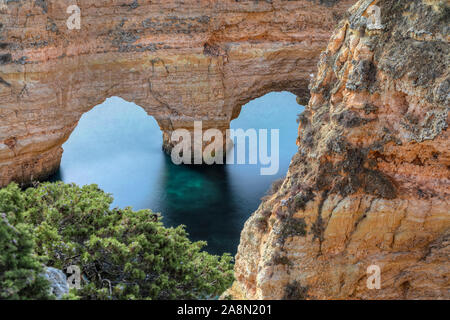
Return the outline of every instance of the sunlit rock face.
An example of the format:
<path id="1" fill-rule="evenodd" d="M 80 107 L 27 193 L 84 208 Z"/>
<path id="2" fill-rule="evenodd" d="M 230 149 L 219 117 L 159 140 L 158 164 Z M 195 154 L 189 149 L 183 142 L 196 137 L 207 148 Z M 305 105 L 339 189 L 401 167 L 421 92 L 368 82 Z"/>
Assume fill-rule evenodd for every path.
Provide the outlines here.
<path id="1" fill-rule="evenodd" d="M 307 109 L 299 118 L 298 154 L 293 158 L 287 177 L 278 192 L 265 201 L 247 222 L 243 231 L 235 268 L 236 282 L 226 294 L 235 298 L 258 299 L 450 299 L 450 293 L 450 216 L 449 193 L 450 142 L 448 130 L 449 96 L 449 64 L 448 3 L 444 1 L 411 1 L 381 0 L 377 1 L 359 1 L 350 11 L 350 15 L 340 23 L 321 58 L 311 89 L 311 97 Z M 369 4 L 379 5 L 382 28 L 367 25 Z M 373 289 L 373 271 L 367 273 L 367 268 L 374 265 L 381 269 L 380 290 Z"/>
<path id="2" fill-rule="evenodd" d="M 66 23 L 70 15 L 66 9 L 75 2 L 68 0 L 7 1 L 6 8 L 0 8 L 0 187 L 13 180 L 26 183 L 46 177 L 58 168 L 62 152 L 61 146 L 68 138 L 83 114 L 113 95 L 138 104 L 157 120 L 164 134 L 164 147 L 169 150 L 172 146 L 169 140 L 172 130 L 180 128 L 192 129 L 194 120 L 202 120 L 204 129 L 211 127 L 226 131 L 231 120 L 239 115 L 241 106 L 247 102 L 271 91 L 286 90 L 298 95 L 300 101 L 308 101 L 309 95 L 308 84 L 317 64 L 320 52 L 324 49 L 333 29 L 354 0 L 330 1 L 185 0 L 122 0 L 77 0 L 81 13 L 81 30 L 68 30 Z"/>

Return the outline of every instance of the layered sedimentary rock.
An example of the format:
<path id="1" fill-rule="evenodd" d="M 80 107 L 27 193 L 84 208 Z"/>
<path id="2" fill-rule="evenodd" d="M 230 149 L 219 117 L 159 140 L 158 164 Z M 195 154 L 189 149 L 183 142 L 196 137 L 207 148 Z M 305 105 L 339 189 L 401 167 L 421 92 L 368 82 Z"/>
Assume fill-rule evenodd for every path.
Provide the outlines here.
<path id="1" fill-rule="evenodd" d="M 287 90 L 297 94 L 303 102 L 309 98 L 308 83 L 317 63 L 320 52 L 324 49 L 333 29 L 353 0 L 334 1 L 236 0 L 113 0 L 83 0 L 75 1 L 22 0 L 2 2 L 0 8 L 0 187 L 13 180 L 26 183 L 46 177 L 58 168 L 63 150 L 61 146 L 68 138 L 82 115 L 111 96 L 118 96 L 138 104 L 157 120 L 164 134 L 164 148 L 171 149 L 170 136 L 174 129 L 183 128 L 192 129 L 194 120 L 202 120 L 204 129 L 211 127 L 226 131 L 231 120 L 238 116 L 243 104 L 270 91 Z M 69 19 L 75 12 L 66 9 L 77 3 L 81 14 L 81 29 L 68 30 L 67 20 L 73 24 L 77 20 Z"/>
<path id="2" fill-rule="evenodd" d="M 317 73 L 311 85 L 311 99 L 306 110 L 299 118 L 298 152 L 293 159 L 287 177 L 278 191 L 265 200 L 244 226 L 236 262 L 236 282 L 226 295 L 242 299 L 450 299 L 450 183 L 449 179 L 450 143 L 448 130 L 450 70 L 449 35 L 449 9 L 447 1 L 417 0 L 405 1 L 381 0 L 377 1 L 359 1 L 349 12 L 349 16 L 341 22 L 321 57 Z M 369 13 L 377 14 L 370 4 L 380 7 L 380 26 Z M 377 289 L 377 270 L 380 270 L 380 288 Z"/>

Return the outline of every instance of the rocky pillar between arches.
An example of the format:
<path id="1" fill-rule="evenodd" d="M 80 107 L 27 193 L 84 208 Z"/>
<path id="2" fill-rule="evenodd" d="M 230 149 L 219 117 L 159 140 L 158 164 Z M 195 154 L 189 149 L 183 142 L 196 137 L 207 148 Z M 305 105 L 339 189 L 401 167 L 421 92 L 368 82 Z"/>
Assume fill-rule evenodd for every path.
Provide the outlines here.
<path id="1" fill-rule="evenodd" d="M 191 146 L 191 163 L 193 164 L 195 160 L 194 155 L 199 153 L 203 154 L 205 150 L 205 147 L 214 143 L 216 139 L 208 139 L 204 136 L 207 131 L 212 129 L 221 134 L 222 139 L 215 142 L 221 144 L 216 146 L 217 150 L 222 147 L 224 157 L 225 157 L 228 149 L 232 146 L 232 142 L 228 139 L 227 132 L 230 127 L 230 121 L 218 120 L 213 121 L 211 120 L 168 120 L 157 120 L 158 123 L 163 133 L 163 142 L 162 147 L 163 151 L 170 155 L 176 145 L 182 141 L 181 139 L 178 140 L 174 139 L 173 135 L 178 129 L 181 135 L 185 129 L 191 138 L 190 144 Z M 199 146 L 195 141 L 201 141 L 201 151 L 199 151 Z M 204 155 L 202 159 L 202 164 L 208 161 Z"/>

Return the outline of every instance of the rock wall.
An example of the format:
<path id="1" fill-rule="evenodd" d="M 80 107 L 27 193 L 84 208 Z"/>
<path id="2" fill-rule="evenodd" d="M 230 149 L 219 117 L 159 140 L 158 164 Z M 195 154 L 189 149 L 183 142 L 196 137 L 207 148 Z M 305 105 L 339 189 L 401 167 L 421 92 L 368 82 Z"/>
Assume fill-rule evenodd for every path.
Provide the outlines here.
<path id="1" fill-rule="evenodd" d="M 298 152 L 293 159 L 287 176 L 279 191 L 264 201 L 246 224 L 242 234 L 235 269 L 237 281 L 226 295 L 242 299 L 450 299 L 450 179 L 450 142 L 448 129 L 450 69 L 449 36 L 449 7 L 447 1 L 419 0 L 404 1 L 382 0 L 378 1 L 359 1 L 350 11 L 350 16 L 341 22 L 320 59 L 317 73 L 311 85 L 311 97 L 307 109 L 299 118 Z M 371 266 L 379 266 L 381 273 L 381 289 L 369 289 L 367 282 L 375 274 L 366 270 Z M 381 10 L 381 26 L 374 27 L 368 9 L 370 4 L 376 4 Z"/>
<path id="2" fill-rule="evenodd" d="M 297 94 L 301 101 L 308 101 L 310 75 L 314 73 L 320 52 L 324 49 L 333 29 L 353 0 L 330 1 L 242 0 L 77 0 L 19 0 L 6 2 L 6 8 L 0 7 L 0 187 L 14 180 L 25 183 L 46 177 L 58 169 L 62 152 L 61 145 L 67 140 L 82 115 L 111 96 L 118 96 L 138 104 L 157 120 L 164 134 L 164 147 L 170 150 L 169 136 L 174 129 L 183 128 L 192 129 L 194 120 L 203 120 L 204 129 L 211 127 L 226 130 L 231 120 L 239 115 L 241 106 L 253 99 L 271 91 L 287 90 Z M 66 9 L 76 2 L 81 9 L 81 30 L 68 30 L 66 23 L 71 14 Z"/>

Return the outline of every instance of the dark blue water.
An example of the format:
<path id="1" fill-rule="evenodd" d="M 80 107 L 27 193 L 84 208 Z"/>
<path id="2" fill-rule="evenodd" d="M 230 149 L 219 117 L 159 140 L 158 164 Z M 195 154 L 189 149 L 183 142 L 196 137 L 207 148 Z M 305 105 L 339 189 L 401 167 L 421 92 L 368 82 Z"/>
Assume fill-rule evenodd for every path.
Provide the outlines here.
<path id="1" fill-rule="evenodd" d="M 230 124 L 232 128 L 280 129 L 280 164 L 278 174 L 271 176 L 260 176 L 260 165 L 177 166 L 172 163 L 170 157 L 162 152 L 162 134 L 155 120 L 146 114 L 144 110 L 136 105 L 115 97 L 107 100 L 84 115 L 70 138 L 63 146 L 64 150 L 60 171 L 52 180 L 61 180 L 65 182 L 74 182 L 80 185 L 95 183 L 114 197 L 114 206 L 121 207 L 131 206 L 135 209 L 151 209 L 162 214 L 166 225 L 171 226 L 185 225 L 193 241 L 206 240 L 208 244 L 206 250 L 217 255 L 226 252 L 235 254 L 239 243 L 240 233 L 246 220 L 257 207 L 273 181 L 283 177 L 286 173 L 291 159 L 297 149 L 295 143 L 297 135 L 296 115 L 304 109 L 296 103 L 296 97 L 292 94 L 283 92 L 269 94 L 253 101 L 244 106 L 240 116 Z"/>

